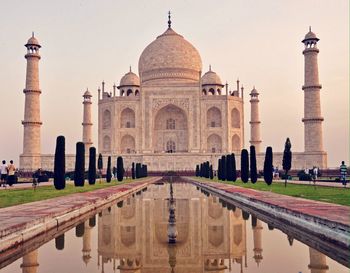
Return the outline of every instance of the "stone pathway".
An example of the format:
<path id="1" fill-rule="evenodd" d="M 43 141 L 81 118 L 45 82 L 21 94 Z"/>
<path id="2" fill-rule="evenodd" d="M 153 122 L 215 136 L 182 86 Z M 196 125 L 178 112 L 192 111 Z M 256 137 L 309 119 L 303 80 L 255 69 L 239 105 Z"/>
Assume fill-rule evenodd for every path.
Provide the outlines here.
<path id="1" fill-rule="evenodd" d="M 265 203 L 277 206 L 291 211 L 321 218 L 338 223 L 350 226 L 350 207 L 329 203 L 322 202 L 287 196 L 266 191 L 256 191 L 258 190 L 244 188 L 232 185 L 218 183 L 216 182 L 202 182 L 202 181 L 198 183 L 204 184 L 210 187 L 222 190 L 229 193 L 241 195 L 252 200 L 252 201 L 256 200 Z"/>
<path id="2" fill-rule="evenodd" d="M 76 193 L 65 196 L 19 205 L 9 207 L 0 209 L 0 249 L 8 248 L 24 241 L 61 224 L 95 209 L 117 198 L 139 190 L 161 178 L 150 177 L 150 178 L 125 184 L 113 186 L 93 191 L 81 193 Z"/>

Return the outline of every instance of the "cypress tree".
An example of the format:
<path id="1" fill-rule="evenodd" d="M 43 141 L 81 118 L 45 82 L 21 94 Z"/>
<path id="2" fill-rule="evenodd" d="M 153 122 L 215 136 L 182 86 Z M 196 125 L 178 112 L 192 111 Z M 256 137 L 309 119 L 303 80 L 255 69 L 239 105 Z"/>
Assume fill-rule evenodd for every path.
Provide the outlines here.
<path id="1" fill-rule="evenodd" d="M 226 163 L 227 177 L 227 181 L 233 181 L 233 173 L 232 162 L 232 158 L 230 154 L 226 155 Z"/>
<path id="2" fill-rule="evenodd" d="M 197 163 L 195 173 L 196 177 L 199 177 L 199 166 Z"/>
<path id="3" fill-rule="evenodd" d="M 221 165 L 222 171 L 221 180 L 224 181 L 225 181 L 227 176 L 226 163 L 226 157 L 224 154 L 221 158 Z"/>
<path id="4" fill-rule="evenodd" d="M 131 171 L 132 175 L 132 179 L 135 179 L 136 177 L 135 168 L 135 164 L 136 163 L 132 162 L 132 166 Z"/>
<path id="5" fill-rule="evenodd" d="M 94 147 L 90 147 L 89 152 L 89 161 L 88 178 L 89 184 L 91 185 L 95 184 L 96 178 L 96 148 Z"/>
<path id="6" fill-rule="evenodd" d="M 285 146 L 283 154 L 283 159 L 282 163 L 283 169 L 285 172 L 285 186 L 286 188 L 287 184 L 288 173 L 291 168 L 292 159 L 291 144 L 290 140 L 291 139 L 287 138 L 285 144 Z"/>
<path id="7" fill-rule="evenodd" d="M 221 180 L 222 178 L 222 161 L 220 157 L 218 160 L 218 169 L 217 174 L 218 180 Z"/>
<path id="8" fill-rule="evenodd" d="M 234 153 L 231 154 L 232 166 L 232 180 L 234 183 L 237 179 L 236 163 L 235 157 Z"/>
<path id="9" fill-rule="evenodd" d="M 209 169 L 210 179 L 213 180 L 214 176 L 213 171 L 213 167 L 211 164 Z"/>
<path id="10" fill-rule="evenodd" d="M 210 178 L 210 165 L 209 161 L 206 161 L 205 166 L 205 174 L 206 176 L 204 177 L 209 178 Z"/>
<path id="11" fill-rule="evenodd" d="M 103 158 L 101 153 L 99 153 L 98 162 L 98 167 L 100 179 L 102 176 L 103 162 Z"/>
<path id="12" fill-rule="evenodd" d="M 123 180 L 124 175 L 124 171 L 123 158 L 120 156 L 118 156 L 117 161 L 117 178 L 119 182 Z"/>
<path id="13" fill-rule="evenodd" d="M 148 167 L 146 163 L 145 168 L 145 177 L 148 177 Z"/>
<path id="14" fill-rule="evenodd" d="M 76 158 L 75 165 L 74 182 L 75 186 L 84 186 L 84 184 L 85 176 L 84 178 L 85 172 L 85 147 L 83 142 L 77 142 L 76 147 Z"/>
<path id="15" fill-rule="evenodd" d="M 251 145 L 253 146 L 250 146 L 250 171 L 251 181 L 252 183 L 256 183 L 257 181 L 257 170 L 256 155 L 255 146 Z"/>
<path id="16" fill-rule="evenodd" d="M 241 178 L 244 183 L 247 183 L 249 179 L 249 158 L 248 151 L 246 149 L 242 149 L 241 154 Z"/>
<path id="17" fill-rule="evenodd" d="M 136 179 L 140 178 L 141 177 L 140 174 L 141 176 L 141 171 L 140 170 L 141 164 L 140 163 L 136 163 Z"/>
<path id="18" fill-rule="evenodd" d="M 111 182 L 112 175 L 111 170 L 111 156 L 108 156 L 107 165 L 106 178 L 106 182 L 109 183 Z"/>
<path id="19" fill-rule="evenodd" d="M 56 146 L 54 162 L 54 185 L 57 191 L 65 188 L 65 140 L 64 136 L 58 136 L 56 140 Z"/>
<path id="20" fill-rule="evenodd" d="M 273 160 L 272 147 L 267 147 L 266 150 L 264 165 L 264 169 L 263 171 L 264 175 L 264 179 L 267 185 L 271 185 L 273 177 Z"/>

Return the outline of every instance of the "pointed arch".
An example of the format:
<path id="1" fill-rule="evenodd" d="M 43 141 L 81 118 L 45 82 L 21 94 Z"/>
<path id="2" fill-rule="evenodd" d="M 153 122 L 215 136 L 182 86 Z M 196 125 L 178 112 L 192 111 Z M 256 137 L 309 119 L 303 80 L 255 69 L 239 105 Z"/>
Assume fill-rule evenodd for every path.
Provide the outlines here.
<path id="1" fill-rule="evenodd" d="M 132 109 L 128 108 L 125 108 L 121 113 L 121 128 L 135 128 L 135 113 Z"/>
<path id="2" fill-rule="evenodd" d="M 104 110 L 103 115 L 103 120 L 102 125 L 103 129 L 107 129 L 111 127 L 111 112 L 107 109 L 108 110 Z"/>
<path id="3" fill-rule="evenodd" d="M 241 141 L 240 137 L 236 134 L 234 136 L 233 134 L 232 141 L 232 151 L 239 152 L 241 149 Z"/>
<path id="4" fill-rule="evenodd" d="M 103 141 L 103 151 L 107 152 L 111 150 L 111 140 L 109 136 L 104 136 Z"/>
<path id="5" fill-rule="evenodd" d="M 241 127 L 240 123 L 241 125 L 241 120 L 240 113 L 237 108 L 233 108 L 231 112 L 231 124 L 233 128 L 239 128 Z"/>
<path id="6" fill-rule="evenodd" d="M 135 140 L 133 136 L 129 135 L 124 135 L 121 140 L 121 147 L 122 153 L 128 154 L 135 153 Z"/>
<path id="7" fill-rule="evenodd" d="M 214 107 L 209 108 L 207 112 L 207 127 L 221 127 L 222 125 L 222 119 L 221 112 L 218 107 L 212 106 Z"/>
<path id="8" fill-rule="evenodd" d="M 222 150 L 222 140 L 220 136 L 216 134 L 212 134 L 208 137 L 207 142 L 207 152 L 212 153 L 220 153 Z"/>

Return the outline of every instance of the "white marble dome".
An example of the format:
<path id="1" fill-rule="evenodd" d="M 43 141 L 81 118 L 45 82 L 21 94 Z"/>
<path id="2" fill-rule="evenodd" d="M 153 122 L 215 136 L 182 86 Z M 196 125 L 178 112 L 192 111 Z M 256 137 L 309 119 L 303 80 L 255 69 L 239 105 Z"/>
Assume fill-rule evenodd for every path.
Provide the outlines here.
<path id="1" fill-rule="evenodd" d="M 120 81 L 120 87 L 125 86 L 140 86 L 140 80 L 138 76 L 130 70 L 130 71 L 123 76 Z"/>
<path id="2" fill-rule="evenodd" d="M 202 78 L 202 86 L 207 85 L 218 85 L 223 86 L 222 82 L 220 78 L 217 74 L 217 73 L 211 70 L 211 68 L 209 68 L 209 71 L 204 74 Z"/>
<path id="3" fill-rule="evenodd" d="M 176 80 L 199 81 L 200 73 L 202 69 L 202 61 L 199 53 L 195 47 L 172 29 L 168 28 L 163 34 L 159 36 L 150 44 L 143 51 L 139 59 L 139 73 L 142 83 L 153 80 L 171 79 Z"/>

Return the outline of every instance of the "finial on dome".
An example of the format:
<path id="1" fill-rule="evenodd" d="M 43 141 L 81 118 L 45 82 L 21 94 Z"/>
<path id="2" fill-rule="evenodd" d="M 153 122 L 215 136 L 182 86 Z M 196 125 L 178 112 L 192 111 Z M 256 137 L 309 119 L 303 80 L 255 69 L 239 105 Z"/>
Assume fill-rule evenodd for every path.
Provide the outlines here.
<path id="1" fill-rule="evenodd" d="M 209 66 L 209 71 L 213 71 L 211 69 L 211 63 Z"/>
<path id="2" fill-rule="evenodd" d="M 171 19 L 171 13 L 169 10 L 168 15 L 168 28 L 171 28 L 171 22 L 172 24 Z"/>
<path id="3" fill-rule="evenodd" d="M 32 37 L 34 37 L 34 31 L 32 31 Z"/>
<path id="4" fill-rule="evenodd" d="M 311 32 L 311 26 L 309 26 L 309 32 Z"/>
<path id="5" fill-rule="evenodd" d="M 129 67 L 129 72 L 132 72 L 131 65 Z"/>

